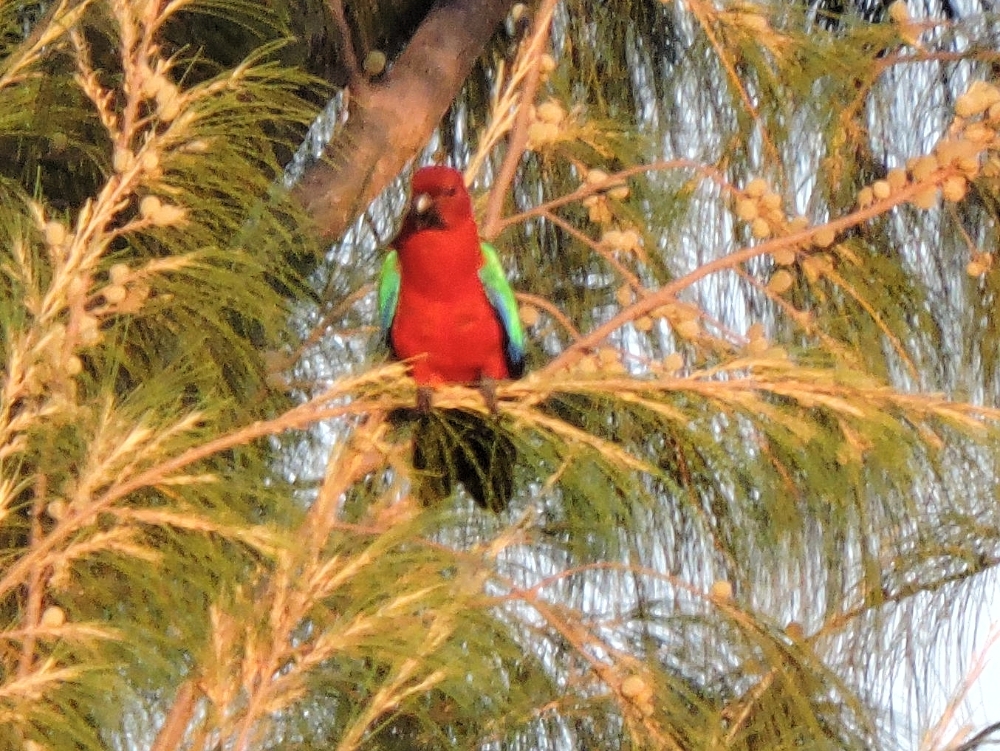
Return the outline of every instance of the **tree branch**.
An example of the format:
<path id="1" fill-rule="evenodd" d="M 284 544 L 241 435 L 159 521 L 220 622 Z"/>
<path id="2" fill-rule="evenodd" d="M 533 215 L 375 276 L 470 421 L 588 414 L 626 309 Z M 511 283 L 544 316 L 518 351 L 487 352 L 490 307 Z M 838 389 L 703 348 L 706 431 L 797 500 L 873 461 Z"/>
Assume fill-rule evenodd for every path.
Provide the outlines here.
<path id="1" fill-rule="evenodd" d="M 354 107 L 344 127 L 327 146 L 324 161 L 308 169 L 295 193 L 313 218 L 322 236 L 332 238 L 339 236 L 349 224 L 391 180 L 428 140 L 462 87 L 476 60 L 512 4 L 510 0 L 440 0 L 429 13 L 382 82 L 368 87 L 352 99 Z"/>

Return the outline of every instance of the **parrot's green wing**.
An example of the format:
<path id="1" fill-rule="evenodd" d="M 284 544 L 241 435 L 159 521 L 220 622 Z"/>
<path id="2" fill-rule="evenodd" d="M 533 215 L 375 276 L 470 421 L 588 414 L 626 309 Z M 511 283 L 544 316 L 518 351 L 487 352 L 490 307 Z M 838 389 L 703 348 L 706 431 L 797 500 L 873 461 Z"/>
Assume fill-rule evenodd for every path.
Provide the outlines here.
<path id="1" fill-rule="evenodd" d="M 391 348 L 391 339 L 389 334 L 396 311 L 399 299 L 401 277 L 397 251 L 393 250 L 387 254 L 381 268 L 378 287 L 378 309 L 380 323 L 385 340 Z"/>
<path id="2" fill-rule="evenodd" d="M 518 306 L 512 289 L 505 275 L 496 249 L 488 243 L 482 242 L 481 247 L 484 261 L 479 273 L 480 278 L 483 283 L 489 301 L 496 312 L 505 332 L 505 354 L 510 377 L 517 378 L 523 374 L 525 365 L 525 338 L 518 312 Z M 398 269 L 397 271 L 396 291 L 398 297 Z"/>

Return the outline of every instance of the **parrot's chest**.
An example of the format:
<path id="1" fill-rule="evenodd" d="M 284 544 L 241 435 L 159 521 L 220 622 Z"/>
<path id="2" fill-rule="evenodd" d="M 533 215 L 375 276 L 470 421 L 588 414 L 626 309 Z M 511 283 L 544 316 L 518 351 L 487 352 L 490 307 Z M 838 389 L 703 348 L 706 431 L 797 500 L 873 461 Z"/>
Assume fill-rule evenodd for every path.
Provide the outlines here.
<path id="1" fill-rule="evenodd" d="M 485 378 L 503 379 L 507 377 L 503 337 L 497 316 L 481 288 L 457 293 L 445 299 L 429 298 L 407 288 L 404 282 L 391 331 L 393 349 L 398 357 L 412 361 L 413 375 L 419 383 L 473 383 Z"/>

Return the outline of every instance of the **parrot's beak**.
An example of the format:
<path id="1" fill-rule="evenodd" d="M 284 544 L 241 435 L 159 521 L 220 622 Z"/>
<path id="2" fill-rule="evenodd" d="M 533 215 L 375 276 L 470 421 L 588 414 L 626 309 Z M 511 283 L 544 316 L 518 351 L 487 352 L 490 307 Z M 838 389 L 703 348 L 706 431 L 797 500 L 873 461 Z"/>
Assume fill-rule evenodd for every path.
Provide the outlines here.
<path id="1" fill-rule="evenodd" d="M 424 215 L 433 205 L 433 198 L 427 193 L 421 193 L 414 197 L 412 203 L 413 211 L 419 215 Z"/>
<path id="2" fill-rule="evenodd" d="M 444 229 L 445 225 L 438 213 L 435 199 L 429 193 L 419 193 L 412 197 L 409 214 L 412 225 L 415 229 Z"/>

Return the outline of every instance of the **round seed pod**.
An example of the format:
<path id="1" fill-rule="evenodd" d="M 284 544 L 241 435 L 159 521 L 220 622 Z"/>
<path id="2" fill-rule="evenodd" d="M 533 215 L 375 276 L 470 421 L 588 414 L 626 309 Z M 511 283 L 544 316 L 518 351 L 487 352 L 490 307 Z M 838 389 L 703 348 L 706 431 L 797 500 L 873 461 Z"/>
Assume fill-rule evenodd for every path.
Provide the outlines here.
<path id="1" fill-rule="evenodd" d="M 733 586 L 729 581 L 723 580 L 716 580 L 711 586 L 709 593 L 711 599 L 719 601 L 728 601 L 732 599 L 733 595 Z"/>
<path id="2" fill-rule="evenodd" d="M 768 221 L 761 217 L 757 217 L 751 224 L 751 233 L 754 238 L 759 239 L 765 239 L 771 235 L 771 227 Z"/>
<path id="3" fill-rule="evenodd" d="M 759 214 L 759 210 L 758 203 L 754 200 L 746 198 L 742 198 L 736 201 L 735 209 L 735 213 L 741 220 L 749 222 L 757 218 Z"/>
<path id="4" fill-rule="evenodd" d="M 968 184 L 965 178 L 959 175 L 952 175 L 946 179 L 942 187 L 942 194 L 946 200 L 953 202 L 961 201 L 966 195 Z"/>
<path id="5" fill-rule="evenodd" d="M 879 200 L 888 199 L 892 191 L 890 185 L 887 180 L 879 180 L 872 184 L 871 190 L 874 197 Z"/>
<path id="6" fill-rule="evenodd" d="M 754 178 L 745 186 L 744 191 L 747 196 L 754 198 L 761 198 L 767 191 L 768 187 L 766 182 L 761 178 Z"/>
<path id="7" fill-rule="evenodd" d="M 836 235 L 835 230 L 825 227 L 818 230 L 813 237 L 813 242 L 817 247 L 824 248 L 830 247 L 836 241 Z"/>
<path id="8" fill-rule="evenodd" d="M 793 287 L 794 280 L 790 272 L 784 269 L 778 269 L 772 276 L 767 285 L 767 289 L 771 292 L 778 295 L 783 294 Z"/>

